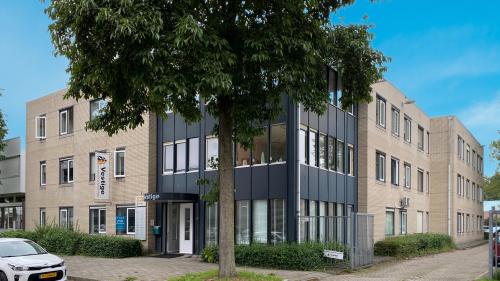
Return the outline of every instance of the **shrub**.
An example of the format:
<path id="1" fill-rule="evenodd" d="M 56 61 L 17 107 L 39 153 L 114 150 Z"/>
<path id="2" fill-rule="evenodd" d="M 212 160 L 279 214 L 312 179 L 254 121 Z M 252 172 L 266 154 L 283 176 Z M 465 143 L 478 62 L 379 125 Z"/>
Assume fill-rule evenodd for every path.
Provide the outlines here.
<path id="1" fill-rule="evenodd" d="M 376 242 L 374 250 L 375 255 L 384 256 L 390 256 L 407 257 L 427 254 L 445 251 L 455 248 L 455 246 L 451 237 L 445 234 L 429 233 L 420 233 L 418 234 L 414 234 L 387 238 L 381 241 Z"/>
<path id="2" fill-rule="evenodd" d="M 213 270 L 211 271 L 196 273 L 189 273 L 185 275 L 171 278 L 167 281 L 202 281 L 209 280 L 213 281 L 218 280 L 222 280 L 218 278 L 218 270 Z M 284 280 L 279 277 L 272 274 L 267 275 L 254 273 L 255 272 L 248 272 L 242 271 L 237 273 L 237 278 L 229 280 L 248 281 L 279 281 Z M 228 279 L 223 279 L 224 281 Z"/>
<path id="3" fill-rule="evenodd" d="M 92 256 L 108 257 L 119 258 L 125 257 L 140 256 L 142 252 L 142 244 L 139 240 L 123 237 L 111 236 L 89 235 L 83 235 L 80 242 L 80 246 L 77 254 L 81 255 Z"/>
<path id="4" fill-rule="evenodd" d="M 326 268 L 330 266 L 333 261 L 323 256 L 323 250 L 328 249 L 333 249 L 344 252 L 348 249 L 337 243 L 306 243 L 300 244 L 292 243 L 290 244 L 284 243 L 275 245 L 262 244 L 238 245 L 235 248 L 235 260 L 237 265 L 244 266 L 270 268 L 290 270 L 313 270 Z M 217 246 L 207 246 L 202 253 L 202 261 L 214 263 L 218 261 L 218 250 Z M 349 257 L 345 254 L 345 258 Z M 348 262 L 347 258 L 344 262 Z"/>

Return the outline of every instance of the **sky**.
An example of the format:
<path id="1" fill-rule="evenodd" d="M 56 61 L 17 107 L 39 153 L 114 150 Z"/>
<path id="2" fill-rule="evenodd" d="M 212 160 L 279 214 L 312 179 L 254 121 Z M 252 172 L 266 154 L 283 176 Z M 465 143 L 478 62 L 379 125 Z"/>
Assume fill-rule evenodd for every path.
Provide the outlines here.
<path id="1" fill-rule="evenodd" d="M 497 165 L 489 156 L 488 144 L 493 140 L 500 137 L 500 89 L 500 29 L 497 14 L 500 9 L 500 1 L 482 0 L 472 1 L 456 0 L 422 0 L 418 1 L 398 0 L 358 0 L 355 4 L 337 11 L 332 17 L 332 22 L 346 24 L 356 23 L 371 24 L 374 37 L 373 46 L 391 58 L 385 78 L 389 80 L 430 116 L 456 115 L 485 147 L 485 175 L 493 175 Z M 61 57 L 55 57 L 47 28 L 50 21 L 44 13 L 45 3 L 35 0 L 12 1 L 0 1 L 0 88 L 4 90 L 0 101 L 0 109 L 5 113 L 9 130 L 8 137 L 25 136 L 25 102 L 66 87 L 69 75 L 65 72 L 67 60 Z"/>

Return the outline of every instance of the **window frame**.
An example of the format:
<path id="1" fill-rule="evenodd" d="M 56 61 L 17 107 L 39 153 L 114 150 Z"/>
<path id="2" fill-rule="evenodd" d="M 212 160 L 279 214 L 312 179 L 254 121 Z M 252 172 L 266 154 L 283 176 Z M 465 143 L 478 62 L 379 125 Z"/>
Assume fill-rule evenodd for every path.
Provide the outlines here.
<path id="1" fill-rule="evenodd" d="M 423 193 L 424 193 L 425 189 L 424 185 L 425 175 L 424 170 L 419 168 L 417 168 L 417 191 Z"/>
<path id="2" fill-rule="evenodd" d="M 346 146 L 344 141 L 342 140 L 336 139 L 336 165 L 335 163 L 336 168 L 336 172 L 341 174 L 345 174 L 345 154 Z M 342 149 L 338 149 L 340 145 Z M 339 164 L 339 162 L 341 164 L 341 168 Z"/>
<path id="3" fill-rule="evenodd" d="M 106 234 L 107 232 L 107 222 L 108 224 L 107 217 L 107 211 L 105 206 L 91 206 L 89 209 L 89 234 Z M 97 232 L 93 232 L 92 225 L 92 213 L 90 213 L 94 210 L 97 210 L 98 219 L 98 223 Z M 101 211 L 104 211 L 104 231 L 101 231 Z"/>
<path id="4" fill-rule="evenodd" d="M 183 140 L 176 140 L 174 143 L 174 173 L 176 174 L 185 173 L 187 170 L 188 161 L 187 157 L 188 153 L 188 144 L 186 139 L 181 139 Z M 183 164 L 178 162 L 181 157 L 185 158 L 184 159 L 184 167 L 179 168 L 179 166 L 183 166 L 177 164 Z M 184 153 L 179 152 L 178 146 L 184 146 Z"/>
<path id="5" fill-rule="evenodd" d="M 404 137 L 404 141 L 409 144 L 411 144 L 412 136 L 412 120 L 409 116 L 405 114 L 404 117 L 404 131 L 403 135 Z"/>
<path id="6" fill-rule="evenodd" d="M 35 139 L 43 140 L 46 139 L 47 125 L 47 119 L 46 115 L 37 115 L 39 116 L 35 116 Z M 42 123 L 41 124 L 41 120 L 43 120 L 43 136 L 40 134 L 42 131 L 41 129 L 39 133 L 39 129 Z"/>
<path id="7" fill-rule="evenodd" d="M 46 214 L 46 209 L 45 207 L 41 207 L 39 210 L 39 224 L 40 226 L 44 226 L 46 225 L 47 215 L 46 217 L 47 212 Z M 42 218 L 42 213 L 43 215 L 43 221 Z"/>
<path id="8" fill-rule="evenodd" d="M 218 137 L 211 135 L 205 137 L 205 171 L 212 171 L 217 170 L 209 166 L 209 162 L 210 160 L 208 157 L 208 152 L 209 152 L 208 148 L 209 144 L 209 141 L 214 140 L 216 140 L 217 144 L 217 157 L 215 158 L 216 162 L 218 159 L 219 151 L 219 146 Z"/>
<path id="9" fill-rule="evenodd" d="M 96 98 L 98 99 L 94 99 L 90 101 L 89 102 L 89 120 L 91 121 L 95 119 L 97 117 L 101 116 L 102 112 L 103 109 L 107 107 L 108 103 L 108 102 L 106 99 L 102 98 Z M 92 115 L 92 104 L 94 103 L 97 102 L 98 104 L 98 111 L 101 113 L 95 116 Z M 104 101 L 106 105 L 103 107 L 101 107 L 101 101 Z"/>
<path id="10" fill-rule="evenodd" d="M 95 178 L 97 170 L 96 161 L 95 152 L 90 152 L 89 155 L 89 182 L 91 182 L 95 181 Z M 94 169 L 94 173 L 92 173 L 92 166 Z"/>
<path id="11" fill-rule="evenodd" d="M 400 111 L 397 107 L 393 106 L 391 108 L 391 133 L 396 136 L 399 137 L 400 135 Z M 395 120 L 395 117 L 397 117 L 397 120 Z M 396 123 L 396 127 L 395 125 Z"/>
<path id="12" fill-rule="evenodd" d="M 162 174 L 165 175 L 169 174 L 173 174 L 175 169 L 175 147 L 174 142 L 166 142 L 162 144 Z M 171 170 L 169 171 L 166 170 L 166 163 L 167 159 L 166 154 L 166 147 L 171 147 L 171 158 L 170 158 L 172 163 L 171 164 Z"/>
<path id="13" fill-rule="evenodd" d="M 424 151 L 425 147 L 425 130 L 422 126 L 418 125 L 417 129 L 418 134 L 418 138 L 417 147 L 419 151 Z"/>
<path id="14" fill-rule="evenodd" d="M 70 184 L 74 182 L 74 168 L 74 162 L 73 157 L 65 157 L 59 159 L 59 184 Z M 61 166 L 62 162 L 67 162 L 68 176 L 68 181 L 66 182 L 64 182 L 61 174 L 62 169 Z M 72 172 L 71 180 L 70 178 L 71 172 L 70 174 L 70 169 L 72 169 L 73 169 L 73 174 Z M 72 165 L 71 166 L 73 166 L 72 168 L 70 168 L 70 163 L 70 161 Z"/>
<path id="15" fill-rule="evenodd" d="M 354 145 L 348 143 L 347 145 L 348 149 L 347 151 L 349 152 L 347 154 L 348 158 L 348 162 L 347 169 L 348 167 L 347 174 L 349 176 L 354 176 L 354 171 L 355 167 L 354 162 L 355 162 L 354 151 Z"/>
<path id="16" fill-rule="evenodd" d="M 116 148 L 114 152 L 114 159 L 113 163 L 114 169 L 113 167 L 114 173 L 114 177 L 117 178 L 125 178 L 126 176 L 126 165 L 125 167 L 126 149 L 124 148 Z M 117 166 L 118 161 L 117 160 L 117 156 L 119 153 L 123 153 L 123 174 L 117 174 L 117 170 L 118 164 Z"/>
<path id="17" fill-rule="evenodd" d="M 126 211 L 126 234 L 129 235 L 135 235 L 136 231 L 136 208 L 134 207 L 125 207 Z M 129 231 L 129 223 L 130 225 L 129 212 L 131 210 L 135 211 L 134 212 L 134 230 L 133 232 Z"/>
<path id="18" fill-rule="evenodd" d="M 199 155 L 200 150 L 199 147 L 200 141 L 199 143 L 200 138 L 198 137 L 193 137 L 195 138 L 191 138 L 187 139 L 187 147 L 186 151 L 187 151 L 186 163 L 187 167 L 186 171 L 188 172 L 192 172 L 199 171 Z M 196 156 L 194 160 L 196 165 L 196 167 L 191 167 L 191 158 L 192 154 L 194 154 L 192 150 L 192 147 L 196 147 Z M 197 144 L 191 144 L 196 140 Z"/>
<path id="19" fill-rule="evenodd" d="M 406 162 L 404 164 L 404 176 L 405 174 L 404 183 L 404 187 L 410 189 L 411 189 L 411 164 Z M 408 174 L 407 172 L 408 170 Z"/>
<path id="20" fill-rule="evenodd" d="M 400 174 L 399 167 L 400 161 L 399 159 L 395 157 L 391 157 L 391 184 L 399 187 L 400 177 L 399 172 Z M 395 166 L 396 168 L 394 172 L 393 171 L 393 161 L 396 165 Z"/>
<path id="21" fill-rule="evenodd" d="M 286 163 L 287 159 L 287 128 L 286 123 L 279 123 L 275 124 L 271 124 L 269 127 L 269 140 L 270 138 L 269 147 L 269 164 L 279 164 Z M 274 161 L 273 156 L 273 128 L 281 128 L 279 127 L 283 127 L 285 131 L 284 141 L 283 150 L 283 158 L 281 158 L 281 161 Z"/>
<path id="22" fill-rule="evenodd" d="M 386 154 L 382 152 L 377 150 L 376 153 L 376 180 L 380 182 L 386 182 L 386 176 L 385 178 L 386 173 L 385 169 L 386 161 Z"/>
<path id="23" fill-rule="evenodd" d="M 400 210 L 400 235 L 406 235 L 407 233 L 407 225 L 408 221 L 407 212 L 406 210 Z M 404 221 L 404 228 L 403 227 L 403 223 Z M 405 218 L 403 221 L 403 216 Z M 403 232 L 403 228 L 404 230 Z"/>
<path id="24" fill-rule="evenodd" d="M 47 165 L 46 161 L 40 161 L 39 167 L 40 177 L 40 183 L 39 181 L 40 186 L 46 186 L 47 184 Z"/>
<path id="25" fill-rule="evenodd" d="M 318 139 L 318 131 L 309 128 L 308 137 L 308 164 L 311 166 L 315 167 L 319 167 L 319 158 Z M 313 144 L 313 139 L 311 138 L 314 138 L 314 142 Z M 314 155 L 311 154 L 313 151 Z"/>
<path id="26" fill-rule="evenodd" d="M 387 124 L 386 119 L 386 115 L 387 103 L 385 99 L 378 94 L 376 96 L 376 125 L 377 125 L 385 129 Z M 382 104 L 383 106 L 383 111 L 381 108 Z M 383 116 L 382 114 L 383 112 Z"/>

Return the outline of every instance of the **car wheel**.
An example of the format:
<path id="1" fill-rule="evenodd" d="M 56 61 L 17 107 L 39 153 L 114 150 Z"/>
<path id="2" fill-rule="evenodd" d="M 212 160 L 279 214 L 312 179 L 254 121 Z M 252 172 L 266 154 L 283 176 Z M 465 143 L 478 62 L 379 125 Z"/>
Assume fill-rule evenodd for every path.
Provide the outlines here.
<path id="1" fill-rule="evenodd" d="M 1 271 L 0 272 L 0 281 L 8 281 L 8 279 L 5 273 Z"/>

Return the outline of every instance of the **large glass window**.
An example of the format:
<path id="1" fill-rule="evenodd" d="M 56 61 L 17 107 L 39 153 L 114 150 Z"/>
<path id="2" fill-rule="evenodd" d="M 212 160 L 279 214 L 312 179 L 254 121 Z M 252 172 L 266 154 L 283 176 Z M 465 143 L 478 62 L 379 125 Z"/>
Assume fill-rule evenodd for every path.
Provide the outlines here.
<path id="1" fill-rule="evenodd" d="M 395 185 L 399 185 L 399 160 L 395 158 L 391 158 L 391 184 Z"/>
<path id="2" fill-rule="evenodd" d="M 59 131 L 60 135 L 62 135 L 69 134 L 73 132 L 73 108 L 71 107 L 72 108 L 67 108 L 60 111 L 59 114 Z"/>
<path id="3" fill-rule="evenodd" d="M 270 150 L 271 148 L 270 156 L 271 154 L 270 163 L 282 162 L 286 162 L 286 125 L 284 124 L 271 125 L 271 145 Z"/>
<path id="4" fill-rule="evenodd" d="M 103 110 L 105 109 L 107 105 L 107 101 L 103 99 L 97 99 L 90 102 L 90 120 L 94 120 L 97 117 L 103 114 Z"/>
<path id="5" fill-rule="evenodd" d="M 206 140 L 206 160 L 205 167 L 207 170 L 216 168 L 215 164 L 217 163 L 218 157 L 218 138 L 214 137 L 207 137 Z"/>
<path id="6" fill-rule="evenodd" d="M 301 125 L 299 136 L 299 155 L 300 163 L 305 164 L 307 164 L 307 158 L 308 160 L 307 154 L 308 156 L 307 147 L 307 129 L 302 126 Z"/>
<path id="7" fill-rule="evenodd" d="M 199 169 L 199 138 L 192 138 L 188 140 L 189 151 L 188 154 L 188 167 L 189 171 L 194 171 Z"/>
<path id="8" fill-rule="evenodd" d="M 326 241 L 326 206 L 327 208 L 326 202 L 320 201 L 319 204 L 319 214 L 318 218 L 319 222 L 319 241 L 324 242 Z"/>
<path id="9" fill-rule="evenodd" d="M 354 146 L 350 144 L 348 144 L 348 159 L 347 174 L 351 176 L 355 175 L 354 174 Z"/>
<path id="10" fill-rule="evenodd" d="M 205 225 L 205 239 L 206 245 L 216 245 L 218 242 L 218 204 L 217 202 L 211 205 L 206 204 Z"/>
<path id="11" fill-rule="evenodd" d="M 249 244 L 250 242 L 250 200 L 242 200 L 240 201 L 236 201 L 236 244 Z"/>
<path id="12" fill-rule="evenodd" d="M 46 171 L 46 163 L 45 161 L 41 161 L 40 164 L 40 184 L 41 186 L 45 186 L 47 182 Z"/>
<path id="13" fill-rule="evenodd" d="M 46 224 L 46 209 L 44 208 L 40 208 L 40 217 L 39 215 L 40 222 L 39 220 L 40 226 L 45 226 Z"/>
<path id="14" fill-rule="evenodd" d="M 471 161 L 470 150 L 470 146 L 468 143 L 466 146 L 466 162 L 469 166 Z"/>
<path id="15" fill-rule="evenodd" d="M 423 170 L 419 169 L 418 168 L 417 175 L 417 179 L 418 191 L 420 192 L 424 192 L 424 174 Z"/>
<path id="16" fill-rule="evenodd" d="M 322 168 L 327 169 L 327 136 L 323 134 L 319 134 L 319 166 Z"/>
<path id="17" fill-rule="evenodd" d="M 61 207 L 59 210 L 59 226 L 68 229 L 73 229 L 73 207 Z"/>
<path id="18" fill-rule="evenodd" d="M 388 236 L 393 236 L 394 234 L 394 210 L 392 209 L 387 209 L 386 212 L 386 218 L 385 235 Z"/>
<path id="19" fill-rule="evenodd" d="M 135 234 L 135 207 L 129 206 L 131 207 L 127 207 L 125 206 L 123 207 L 117 207 L 116 212 L 116 234 L 119 235 L 124 235 L 126 234 L 131 235 Z"/>
<path id="20" fill-rule="evenodd" d="M 409 143 L 411 143 L 411 119 L 407 116 L 405 116 L 404 119 L 404 140 Z"/>
<path id="21" fill-rule="evenodd" d="M 175 152 L 176 156 L 175 161 L 176 162 L 175 169 L 176 172 L 185 172 L 186 170 L 186 143 L 185 141 L 175 142 Z"/>
<path id="22" fill-rule="evenodd" d="M 336 142 L 335 138 L 331 137 L 328 137 L 328 165 L 330 170 L 336 170 L 336 154 L 335 150 L 336 146 Z"/>
<path id="23" fill-rule="evenodd" d="M 251 164 L 250 154 L 250 150 L 249 149 L 245 149 L 241 144 L 236 144 L 236 166 L 247 166 Z"/>
<path id="24" fill-rule="evenodd" d="M 344 142 L 337 140 L 337 147 L 336 151 L 337 153 L 336 164 L 337 172 L 343 173 L 345 172 L 344 167 L 345 158 L 344 157 Z"/>
<path id="25" fill-rule="evenodd" d="M 286 207 L 285 200 L 281 199 L 274 199 L 270 201 L 271 206 L 270 210 L 271 212 L 270 216 L 271 220 L 271 243 L 275 244 L 287 241 L 286 240 Z"/>
<path id="26" fill-rule="evenodd" d="M 346 219 L 344 217 L 344 204 L 340 203 L 337 203 L 336 206 L 336 214 L 337 218 L 336 223 L 336 235 L 337 241 L 344 241 L 344 224 L 346 223 Z"/>
<path id="27" fill-rule="evenodd" d="M 400 132 L 400 112 L 397 108 L 393 107 L 392 106 L 391 112 L 391 116 L 392 122 L 391 131 L 394 135 L 399 136 Z"/>
<path id="28" fill-rule="evenodd" d="M 380 97 L 378 96 L 377 95 L 376 104 L 377 108 L 376 109 L 376 115 L 377 125 L 381 126 L 385 128 L 386 124 L 386 101 Z"/>
<path id="29" fill-rule="evenodd" d="M 268 129 L 266 126 L 264 129 L 264 133 L 261 135 L 255 136 L 253 140 L 252 158 L 253 158 L 252 164 L 254 165 L 263 164 L 267 164 L 268 162 L 268 150 L 269 146 L 268 139 Z"/>
<path id="30" fill-rule="evenodd" d="M 117 148 L 115 152 L 114 167 L 114 173 L 115 177 L 125 177 L 125 149 L 123 148 Z"/>
<path id="31" fill-rule="evenodd" d="M 309 133 L 309 165 L 318 167 L 317 147 L 317 132 L 310 130 Z"/>
<path id="32" fill-rule="evenodd" d="M 423 212 L 421 211 L 417 211 L 417 215 L 416 224 L 417 222 L 416 231 L 418 233 L 423 233 L 423 223 L 424 225 L 423 218 L 424 220 Z"/>
<path id="33" fill-rule="evenodd" d="M 302 199 L 300 199 L 300 218 L 301 216 L 300 225 L 300 233 L 299 242 L 309 241 L 308 240 L 308 231 L 309 223 L 307 219 L 306 220 L 307 214 L 307 204 L 306 200 Z"/>
<path id="34" fill-rule="evenodd" d="M 95 153 L 90 153 L 89 156 L 89 181 L 93 181 L 95 180 L 96 170 L 96 162 Z"/>
<path id="35" fill-rule="evenodd" d="M 404 165 L 405 177 L 404 181 L 405 183 L 405 187 L 407 188 L 411 188 L 411 168 L 410 164 L 406 163 Z"/>
<path id="36" fill-rule="evenodd" d="M 407 212 L 405 211 L 401 211 L 400 214 L 400 234 L 403 235 L 407 234 Z"/>
<path id="37" fill-rule="evenodd" d="M 317 202 L 312 200 L 309 200 L 309 241 L 317 241 L 318 237 L 318 211 Z"/>
<path id="38" fill-rule="evenodd" d="M 423 127 L 419 126 L 418 127 L 418 149 L 423 151 L 424 149 L 424 131 Z"/>
<path id="39" fill-rule="evenodd" d="M 93 234 L 106 233 L 106 208 L 91 208 L 90 211 L 90 225 L 89 223 L 90 229 L 90 233 Z"/>
<path id="40" fill-rule="evenodd" d="M 45 139 L 46 137 L 46 116 L 44 115 L 40 115 L 42 116 L 36 116 L 35 119 L 35 125 L 36 131 L 35 138 L 40 139 Z"/>
<path id="41" fill-rule="evenodd" d="M 173 173 L 174 165 L 174 147 L 173 143 L 166 143 L 164 144 L 163 145 L 163 173 Z"/>
<path id="42" fill-rule="evenodd" d="M 260 243 L 267 243 L 267 224 L 268 226 L 267 218 L 268 220 L 267 211 L 268 211 L 267 200 L 254 200 L 253 203 L 253 213 L 252 211 L 253 217 L 253 242 Z"/>
<path id="43" fill-rule="evenodd" d="M 73 182 L 74 178 L 73 177 L 73 158 L 64 158 L 66 159 L 61 159 L 59 163 L 60 169 L 60 184 L 64 184 Z"/>
<path id="44" fill-rule="evenodd" d="M 385 181 L 385 154 L 384 154 L 380 152 L 376 152 L 376 179 L 379 181 Z"/>

